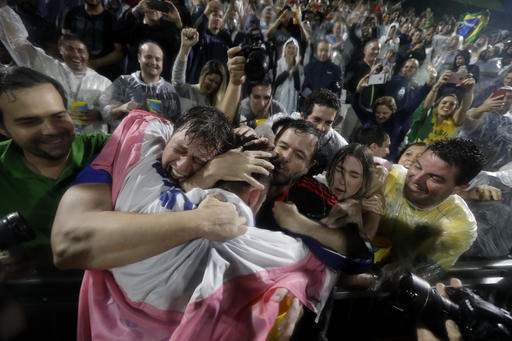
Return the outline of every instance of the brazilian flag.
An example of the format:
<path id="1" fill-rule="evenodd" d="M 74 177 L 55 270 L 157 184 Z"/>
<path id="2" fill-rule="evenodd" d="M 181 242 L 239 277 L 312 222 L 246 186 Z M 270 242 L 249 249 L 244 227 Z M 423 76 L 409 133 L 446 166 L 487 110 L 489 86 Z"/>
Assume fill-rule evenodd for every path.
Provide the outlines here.
<path id="1" fill-rule="evenodd" d="M 465 43 L 473 43 L 477 39 L 480 32 L 487 24 L 489 20 L 490 14 L 489 10 L 484 12 L 472 13 L 468 13 L 464 14 L 462 21 L 459 25 L 457 30 L 457 34 L 461 35 L 464 39 Z"/>

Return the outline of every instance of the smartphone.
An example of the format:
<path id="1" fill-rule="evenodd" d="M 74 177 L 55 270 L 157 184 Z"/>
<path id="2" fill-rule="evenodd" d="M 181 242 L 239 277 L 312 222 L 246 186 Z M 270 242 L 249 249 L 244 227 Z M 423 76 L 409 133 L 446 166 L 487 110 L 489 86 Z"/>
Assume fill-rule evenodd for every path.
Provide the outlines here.
<path id="1" fill-rule="evenodd" d="M 493 92 L 491 97 L 494 98 L 503 97 L 507 94 L 507 90 L 505 89 L 498 89 Z"/>
<path id="2" fill-rule="evenodd" d="M 152 9 L 165 13 L 166 13 L 170 11 L 172 7 L 171 4 L 161 0 L 149 0 L 148 2 L 148 6 L 151 10 Z"/>

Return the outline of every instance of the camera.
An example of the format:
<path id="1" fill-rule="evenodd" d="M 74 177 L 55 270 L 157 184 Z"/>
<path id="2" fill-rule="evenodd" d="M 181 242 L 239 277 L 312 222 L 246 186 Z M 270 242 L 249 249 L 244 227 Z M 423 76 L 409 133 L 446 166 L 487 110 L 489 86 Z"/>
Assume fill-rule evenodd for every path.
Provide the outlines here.
<path id="1" fill-rule="evenodd" d="M 29 227 L 24 219 L 19 212 L 15 212 L 5 215 L 0 221 L 0 250 L 8 249 L 14 246 L 33 239 L 35 238 L 35 232 Z"/>
<path id="2" fill-rule="evenodd" d="M 258 29 L 253 29 L 247 33 L 241 46 L 241 50 L 240 55 L 244 56 L 246 60 L 245 71 L 246 76 L 249 82 L 255 82 L 263 80 L 269 71 L 273 70 L 275 63 L 275 51 L 273 47 L 270 43 L 264 41 L 262 32 Z"/>
<path id="3" fill-rule="evenodd" d="M 411 273 L 406 273 L 399 277 L 394 296 L 394 306 L 400 310 L 412 313 L 437 336 L 446 338 L 446 332 L 444 328 L 444 321 L 451 318 L 458 326 L 464 340 L 512 340 L 512 316 L 506 311 L 484 300 L 467 288 L 446 288 L 449 299 L 443 297 L 423 279 Z"/>

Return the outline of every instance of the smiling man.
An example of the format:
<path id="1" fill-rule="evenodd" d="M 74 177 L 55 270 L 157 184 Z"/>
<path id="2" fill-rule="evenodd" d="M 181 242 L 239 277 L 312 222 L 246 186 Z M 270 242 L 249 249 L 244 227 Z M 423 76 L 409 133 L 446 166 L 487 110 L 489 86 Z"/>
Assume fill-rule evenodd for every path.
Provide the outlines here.
<path id="1" fill-rule="evenodd" d="M 89 52 L 83 41 L 76 36 L 64 35 L 59 39 L 58 49 L 63 61 L 58 60 L 48 55 L 41 49 L 32 45 L 28 40 L 28 33 L 21 19 L 15 11 L 7 6 L 2 6 L 0 1 L 0 39 L 17 65 L 31 68 L 55 79 L 60 83 L 66 92 L 67 104 L 76 127 L 80 131 L 88 132 L 101 131 L 106 132 L 106 127 L 99 112 L 100 108 L 99 99 L 102 93 L 112 82 L 88 67 L 89 59 Z"/>
<path id="2" fill-rule="evenodd" d="M 28 256 L 45 267 L 51 266 L 50 233 L 51 224 L 60 198 L 75 176 L 101 149 L 106 139 L 106 135 L 100 134 L 75 135 L 72 119 L 66 109 L 66 99 L 63 88 L 53 79 L 30 69 L 21 67 L 10 67 L 0 73 L 0 132 L 11 139 L 0 143 L 0 216 L 19 210 L 29 225 L 36 233 L 36 240 L 25 244 Z"/>
<path id="3" fill-rule="evenodd" d="M 475 144 L 468 140 L 460 139 L 452 139 L 445 141 L 437 142 L 429 146 L 408 170 L 399 165 L 394 165 L 388 176 L 384 190 L 384 195 L 386 199 L 384 215 L 381 224 L 379 233 L 391 242 L 394 255 L 400 257 L 394 252 L 406 246 L 411 249 L 416 248 L 415 253 L 423 260 L 432 261 L 447 269 L 452 266 L 461 254 L 469 248 L 477 236 L 477 227 L 475 218 L 462 198 L 454 194 L 468 187 L 469 183 L 480 171 L 484 163 L 484 157 Z M 414 245 L 402 245 L 407 242 L 413 241 Z"/>
<path id="4" fill-rule="evenodd" d="M 103 118 L 109 123 L 111 131 L 115 128 L 126 115 L 130 111 L 134 109 L 143 109 L 164 117 L 172 121 L 176 120 L 181 112 L 179 98 L 174 86 L 161 77 L 163 67 L 164 53 L 162 49 L 156 42 L 147 41 L 140 44 L 138 51 L 138 59 L 140 70 L 128 75 L 123 75 L 116 79 L 100 98 Z"/>

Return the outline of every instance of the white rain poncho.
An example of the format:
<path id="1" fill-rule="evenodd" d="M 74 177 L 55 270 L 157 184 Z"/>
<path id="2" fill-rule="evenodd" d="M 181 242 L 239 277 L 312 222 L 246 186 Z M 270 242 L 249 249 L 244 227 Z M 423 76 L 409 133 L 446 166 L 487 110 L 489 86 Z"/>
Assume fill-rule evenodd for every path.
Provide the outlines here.
<path id="1" fill-rule="evenodd" d="M 300 62 L 300 48 L 297 40 L 293 38 L 289 38 L 283 46 L 282 55 L 277 64 L 277 79 L 281 79 L 279 84 L 275 89 L 275 94 L 274 96 L 277 101 L 283 105 L 287 112 L 292 112 L 297 110 L 297 105 L 301 88 L 304 81 L 304 70 Z M 295 63 L 297 74 L 289 73 L 289 68 L 285 58 L 286 45 L 291 43 L 296 47 L 297 55 L 295 59 Z M 285 74 L 282 73 L 287 72 L 288 77 L 283 78 Z"/>
<path id="2" fill-rule="evenodd" d="M 281 233 L 249 227 L 246 234 L 225 242 L 196 239 L 144 260 L 107 271 L 86 271 L 81 289 L 78 336 L 79 341 L 94 338 L 109 340 L 265 340 L 277 315 L 278 304 L 267 300 L 277 287 L 285 287 L 311 309 L 318 311 L 326 300 L 332 286 L 334 276 L 299 240 Z M 249 225 L 253 224 L 252 212 L 236 195 L 220 190 L 193 190 L 186 194 L 166 177 L 160 162 L 161 153 L 172 132 L 172 126 L 160 118 L 141 111 L 133 111 L 123 121 L 90 169 L 111 174 L 112 194 L 116 210 L 145 213 L 188 210 L 194 208 L 208 193 L 222 193 L 228 201 L 235 204 L 240 214 L 245 216 Z"/>
<path id="3" fill-rule="evenodd" d="M 61 84 L 66 92 L 69 109 L 73 109 L 74 105 L 82 108 L 86 107 L 90 109 L 100 110 L 99 97 L 112 82 L 88 67 L 84 75 L 75 73 L 64 63 L 59 61 L 54 58 L 49 56 L 41 49 L 32 45 L 27 39 L 28 33 L 20 17 L 9 6 L 4 6 L 0 8 L 0 39 L 4 44 L 13 59 L 18 66 L 23 66 L 31 68 L 55 79 Z M 81 126 L 79 130 L 85 132 L 102 131 L 106 132 L 106 124 L 99 122 L 85 126 Z"/>

